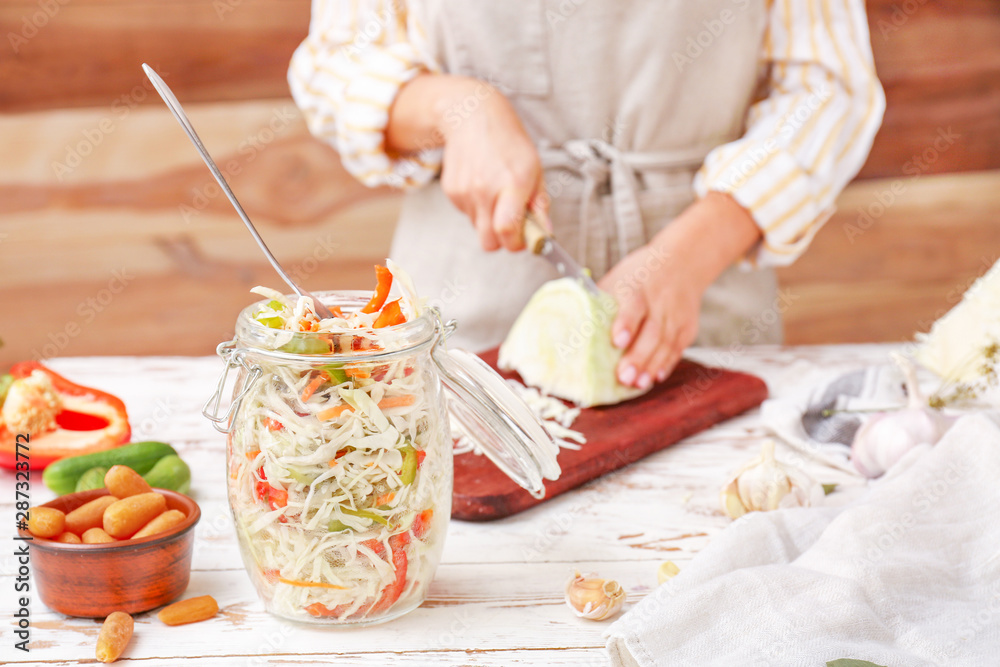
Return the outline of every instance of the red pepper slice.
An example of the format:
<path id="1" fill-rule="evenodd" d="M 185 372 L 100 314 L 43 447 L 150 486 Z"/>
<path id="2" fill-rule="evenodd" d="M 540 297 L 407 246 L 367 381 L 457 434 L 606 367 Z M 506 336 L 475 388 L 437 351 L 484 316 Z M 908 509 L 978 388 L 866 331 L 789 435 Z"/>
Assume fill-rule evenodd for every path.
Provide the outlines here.
<path id="1" fill-rule="evenodd" d="M 371 299 L 361 310 L 362 313 L 373 313 L 381 309 L 387 298 L 392 284 L 392 274 L 386 267 L 376 264 L 375 268 L 377 283 L 375 290 Z"/>
<path id="2" fill-rule="evenodd" d="M 106 392 L 76 384 L 35 361 L 16 363 L 9 372 L 16 379 L 26 378 L 36 371 L 44 373 L 63 402 L 63 410 L 55 416 L 56 428 L 45 432 L 30 434 L 30 469 L 41 469 L 61 458 L 110 449 L 128 442 L 131 434 L 126 408 L 120 399 Z M 0 422 L 0 468 L 16 469 L 16 439 L 18 434 L 12 432 Z"/>
<path id="3" fill-rule="evenodd" d="M 429 531 L 431 520 L 433 516 L 433 509 L 427 509 L 420 513 L 414 520 L 411 529 L 414 536 L 418 539 L 423 539 Z"/>
<path id="4" fill-rule="evenodd" d="M 288 495 L 287 490 L 274 487 L 267 481 L 266 472 L 261 468 L 259 472 L 261 480 L 255 482 L 255 494 L 258 499 L 264 501 L 273 510 L 287 506 Z M 287 523 L 287 517 L 281 516 L 278 520 L 283 523 Z"/>
<path id="5" fill-rule="evenodd" d="M 397 299 L 387 304 L 386 304 L 373 324 L 373 328 L 377 329 L 404 323 L 406 321 L 404 316 L 401 311 L 400 304 L 400 299 Z"/>
<path id="6" fill-rule="evenodd" d="M 371 608 L 369 614 L 379 614 L 385 612 L 398 600 L 406 586 L 406 579 L 408 567 L 408 562 L 404 547 L 409 543 L 409 536 L 405 533 L 389 537 L 390 546 L 393 550 L 392 561 L 395 571 L 395 579 L 383 589 L 380 597 Z"/>
<path id="7" fill-rule="evenodd" d="M 338 611 L 340 607 L 331 610 L 321 603 L 316 602 L 305 607 L 305 609 L 309 614 L 315 617 L 330 617 L 338 615 Z"/>
<path id="8" fill-rule="evenodd" d="M 262 424 L 271 431 L 280 431 L 284 429 L 284 427 L 282 423 L 270 417 L 266 417 L 262 420 Z"/>
<path id="9" fill-rule="evenodd" d="M 268 494 L 268 501 L 272 510 L 287 506 L 288 494 L 286 490 L 270 487 Z"/>

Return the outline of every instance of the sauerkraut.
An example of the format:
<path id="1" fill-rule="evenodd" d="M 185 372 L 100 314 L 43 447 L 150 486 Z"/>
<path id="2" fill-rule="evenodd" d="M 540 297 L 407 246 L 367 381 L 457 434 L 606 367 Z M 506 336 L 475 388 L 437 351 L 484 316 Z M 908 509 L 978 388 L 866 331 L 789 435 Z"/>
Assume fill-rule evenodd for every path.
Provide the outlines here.
<path id="1" fill-rule="evenodd" d="M 427 345 L 414 347 L 396 332 L 422 316 L 422 307 L 407 277 L 391 264 L 379 274 L 379 286 L 368 304 L 333 309 L 334 318 L 319 319 L 309 298 L 291 299 L 270 289 L 254 288 L 269 300 L 251 308 L 249 328 L 267 327 L 274 350 L 247 351 L 247 361 L 262 372 L 250 385 L 234 416 L 228 444 L 229 496 L 244 561 L 269 611 L 286 618 L 334 623 L 367 623 L 394 617 L 420 604 L 436 568 L 450 511 L 451 443 L 441 389 Z M 389 285 L 395 281 L 401 296 L 389 302 Z"/>

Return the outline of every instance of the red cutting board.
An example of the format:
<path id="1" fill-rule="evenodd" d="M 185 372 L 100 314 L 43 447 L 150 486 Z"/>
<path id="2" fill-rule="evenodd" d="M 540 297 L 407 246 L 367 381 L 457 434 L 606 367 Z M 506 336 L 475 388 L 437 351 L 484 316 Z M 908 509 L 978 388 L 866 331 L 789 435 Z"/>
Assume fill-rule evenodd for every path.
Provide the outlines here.
<path id="1" fill-rule="evenodd" d="M 683 359 L 669 379 L 642 396 L 617 405 L 584 409 L 571 427 L 586 435 L 587 441 L 579 450 L 561 449 L 558 458 L 562 471 L 558 480 L 545 482 L 546 494 L 543 499 L 536 499 L 499 470 L 486 456 L 467 453 L 455 457 L 452 517 L 463 520 L 488 521 L 516 514 L 609 472 L 621 468 L 682 439 L 757 406 L 767 397 L 767 386 L 761 379 L 751 375 L 708 367 Z M 498 351 L 494 349 L 479 356 L 496 369 Z M 515 373 L 501 372 L 505 377 L 520 379 Z"/>

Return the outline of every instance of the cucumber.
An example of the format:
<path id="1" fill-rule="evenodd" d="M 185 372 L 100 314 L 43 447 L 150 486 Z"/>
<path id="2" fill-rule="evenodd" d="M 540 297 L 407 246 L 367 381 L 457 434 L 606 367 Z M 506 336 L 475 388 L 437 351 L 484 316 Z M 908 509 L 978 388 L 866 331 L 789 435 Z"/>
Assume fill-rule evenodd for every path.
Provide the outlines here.
<path id="1" fill-rule="evenodd" d="M 161 458 L 150 471 L 143 475 L 146 482 L 152 487 L 172 490 L 182 493 L 187 493 L 190 488 L 191 471 L 188 465 L 177 455 L 173 454 Z"/>
<path id="2" fill-rule="evenodd" d="M 105 487 L 104 478 L 109 468 L 101 466 L 97 466 L 88 470 L 81 475 L 76 484 L 75 489 L 76 492 L 103 488 Z"/>
<path id="3" fill-rule="evenodd" d="M 80 477 L 93 467 L 110 467 L 118 464 L 127 465 L 141 475 L 149 472 L 160 458 L 177 453 L 169 444 L 151 441 L 128 444 L 117 448 L 61 459 L 51 464 L 44 470 L 43 481 L 51 490 L 60 495 L 64 495 L 73 492 Z"/>

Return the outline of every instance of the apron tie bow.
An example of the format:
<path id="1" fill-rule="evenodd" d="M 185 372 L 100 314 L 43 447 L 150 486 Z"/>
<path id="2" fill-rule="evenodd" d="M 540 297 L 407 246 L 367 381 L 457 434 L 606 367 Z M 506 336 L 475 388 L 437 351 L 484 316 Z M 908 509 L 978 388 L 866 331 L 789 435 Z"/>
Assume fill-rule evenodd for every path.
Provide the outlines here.
<path id="1" fill-rule="evenodd" d="M 543 146 L 540 152 L 543 168 L 563 168 L 575 172 L 582 178 L 581 217 L 578 258 L 599 277 L 631 250 L 645 241 L 644 227 L 637 198 L 637 184 L 633 168 L 629 165 L 628 154 L 602 140 L 596 139 L 573 139 L 556 148 Z M 614 221 L 614 244 L 608 243 L 611 233 L 602 222 L 602 197 L 610 192 Z M 594 247 L 595 253 L 588 253 L 590 247 Z"/>

